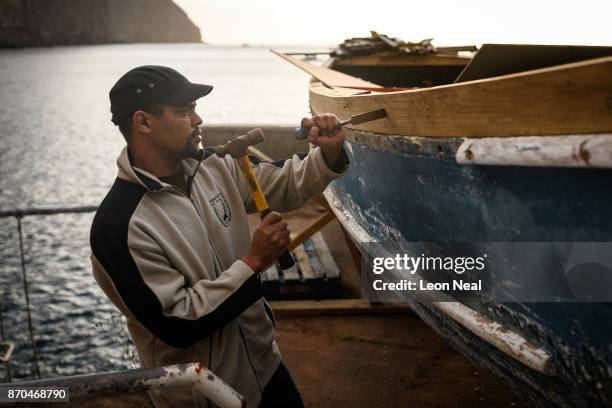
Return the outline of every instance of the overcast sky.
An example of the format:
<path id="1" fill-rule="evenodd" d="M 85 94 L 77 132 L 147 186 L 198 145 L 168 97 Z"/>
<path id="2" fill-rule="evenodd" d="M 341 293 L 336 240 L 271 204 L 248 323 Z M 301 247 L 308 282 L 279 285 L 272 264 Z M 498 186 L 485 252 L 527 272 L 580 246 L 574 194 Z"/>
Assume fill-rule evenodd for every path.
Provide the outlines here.
<path id="1" fill-rule="evenodd" d="M 346 1 L 322 0 L 295 1 L 284 0 L 174 0 L 200 28 L 204 41 L 213 44 L 321 44 L 334 45 L 352 36 L 369 36 L 369 31 L 374 30 L 409 41 L 416 41 L 426 38 L 434 38 L 435 45 L 479 45 L 485 42 L 514 43 L 612 45 L 612 0 L 512 0 L 508 1 L 490 0 L 449 0 L 395 1 L 350 0 Z"/>

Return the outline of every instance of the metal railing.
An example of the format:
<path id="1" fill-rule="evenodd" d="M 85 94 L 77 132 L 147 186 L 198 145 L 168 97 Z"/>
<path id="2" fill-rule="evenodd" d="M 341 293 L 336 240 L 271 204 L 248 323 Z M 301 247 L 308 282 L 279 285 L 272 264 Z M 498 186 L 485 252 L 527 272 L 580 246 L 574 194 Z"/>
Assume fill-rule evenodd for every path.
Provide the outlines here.
<path id="1" fill-rule="evenodd" d="M 39 208 L 19 209 L 0 211 L 0 218 L 16 217 L 20 253 L 22 280 L 25 296 L 29 335 L 33 354 L 35 374 L 39 380 L 31 381 L 11 382 L 10 361 L 10 353 L 13 349 L 12 343 L 5 341 L 2 314 L 2 304 L 0 304 L 0 328 L 1 344 L 6 344 L 8 350 L 6 359 L 8 378 L 11 387 L 29 387 L 68 388 L 70 399 L 77 399 L 86 398 L 97 395 L 108 395 L 123 394 L 140 391 L 181 386 L 192 386 L 198 391 L 220 407 L 246 407 L 245 399 L 220 378 L 199 363 L 184 364 L 153 368 L 139 369 L 43 379 L 41 378 L 33 326 L 32 324 L 28 282 L 23 241 L 22 218 L 26 216 L 63 214 L 70 213 L 88 213 L 97 211 L 98 206 L 79 206 L 77 207 Z"/>
<path id="2" fill-rule="evenodd" d="M 190 363 L 170 366 L 81 375 L 15 383 L 10 384 L 10 388 L 67 388 L 70 400 L 87 398 L 98 395 L 111 395 L 124 394 L 147 390 L 164 389 L 180 386 L 191 386 L 220 407 L 235 408 L 245 407 L 246 403 L 244 398 L 220 378 L 208 369 L 199 363 Z"/>
<path id="3" fill-rule="evenodd" d="M 25 216 L 40 215 L 47 215 L 71 213 L 80 213 L 95 212 L 98 206 L 79 206 L 77 207 L 36 208 L 23 209 L 19 209 L 0 211 L 0 218 L 7 218 L 12 217 L 16 218 L 19 243 L 20 256 L 23 288 L 25 297 L 28 328 L 33 356 L 34 364 L 34 371 L 38 379 L 41 378 L 38 355 L 34 334 L 31 315 L 31 309 L 29 295 L 29 287 L 27 275 L 24 248 L 23 242 L 22 219 Z M 6 347 L 12 352 L 13 348 L 13 344 L 6 341 L 4 334 L 4 328 L 2 316 L 2 304 L 0 304 L 0 333 L 2 344 L 6 344 Z M 11 381 L 10 356 L 10 352 L 5 353 L 8 357 L 4 363 L 7 364 L 7 376 L 9 381 Z"/>
<path id="4" fill-rule="evenodd" d="M 95 212 L 98 207 L 96 206 L 79 206 L 75 207 L 66 207 L 44 208 L 39 208 L 19 209 L 0 211 L 0 218 L 13 217 L 19 219 L 25 216 L 36 215 L 50 215 L 54 214 L 77 213 L 82 213 Z"/>

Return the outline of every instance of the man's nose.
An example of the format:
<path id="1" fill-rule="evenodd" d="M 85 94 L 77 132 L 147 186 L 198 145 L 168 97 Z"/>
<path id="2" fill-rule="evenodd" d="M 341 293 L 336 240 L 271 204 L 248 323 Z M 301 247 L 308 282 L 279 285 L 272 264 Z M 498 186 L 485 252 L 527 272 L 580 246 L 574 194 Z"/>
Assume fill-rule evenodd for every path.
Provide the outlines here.
<path id="1" fill-rule="evenodd" d="M 196 113 L 194 111 L 194 115 L 192 117 L 192 125 L 194 126 L 198 126 L 202 124 L 203 122 L 202 118 Z"/>

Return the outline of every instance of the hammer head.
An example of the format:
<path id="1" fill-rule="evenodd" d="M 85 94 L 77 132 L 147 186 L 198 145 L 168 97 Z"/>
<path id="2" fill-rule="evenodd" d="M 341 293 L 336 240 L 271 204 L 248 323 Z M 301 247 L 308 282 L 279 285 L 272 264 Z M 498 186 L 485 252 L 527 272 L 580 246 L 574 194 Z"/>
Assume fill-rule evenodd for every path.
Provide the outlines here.
<path id="1" fill-rule="evenodd" d="M 246 133 L 246 134 L 234 137 L 222 146 L 215 146 L 213 148 L 218 156 L 222 157 L 227 154 L 231 155 L 233 158 L 237 158 L 247 155 L 247 147 L 260 143 L 265 139 L 262 131 L 260 128 L 256 128 Z"/>

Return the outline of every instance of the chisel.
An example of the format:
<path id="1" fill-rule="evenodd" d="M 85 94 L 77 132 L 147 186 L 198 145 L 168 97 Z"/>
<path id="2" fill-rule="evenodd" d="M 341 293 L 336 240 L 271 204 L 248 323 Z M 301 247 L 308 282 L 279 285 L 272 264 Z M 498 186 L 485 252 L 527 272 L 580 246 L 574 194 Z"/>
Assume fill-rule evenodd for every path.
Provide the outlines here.
<path id="1" fill-rule="evenodd" d="M 352 124 L 355 125 L 383 118 L 387 116 L 384 107 L 376 110 L 368 112 L 358 114 L 354 115 L 349 119 L 340 122 L 338 127 L 342 127 L 348 124 Z M 295 129 L 295 135 L 296 139 L 301 140 L 307 138 L 310 127 L 300 127 Z"/>

